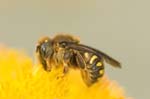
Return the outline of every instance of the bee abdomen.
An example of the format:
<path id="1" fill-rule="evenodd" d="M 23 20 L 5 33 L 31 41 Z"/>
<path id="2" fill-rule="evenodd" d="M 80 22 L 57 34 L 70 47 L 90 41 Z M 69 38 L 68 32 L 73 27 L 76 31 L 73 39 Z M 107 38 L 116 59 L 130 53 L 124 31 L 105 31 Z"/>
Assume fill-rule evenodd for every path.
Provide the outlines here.
<path id="1" fill-rule="evenodd" d="M 104 74 L 104 65 L 102 61 L 102 60 L 95 56 L 91 56 L 93 57 L 90 59 L 89 65 L 87 69 L 89 69 L 89 73 L 90 77 L 92 83 L 96 82 L 98 79 L 99 78 L 103 76 Z"/>

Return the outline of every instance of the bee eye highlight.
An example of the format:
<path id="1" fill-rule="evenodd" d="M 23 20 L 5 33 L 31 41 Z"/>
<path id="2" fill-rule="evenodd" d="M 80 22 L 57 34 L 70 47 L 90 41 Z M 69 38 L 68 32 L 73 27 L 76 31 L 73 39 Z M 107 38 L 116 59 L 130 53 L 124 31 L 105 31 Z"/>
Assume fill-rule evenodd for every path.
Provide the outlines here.
<path id="1" fill-rule="evenodd" d="M 46 50 L 45 45 L 42 44 L 40 48 L 40 52 L 43 57 L 45 56 L 46 52 Z"/>
<path id="2" fill-rule="evenodd" d="M 45 45 L 42 45 L 41 48 L 41 49 L 44 53 L 46 50 Z"/>

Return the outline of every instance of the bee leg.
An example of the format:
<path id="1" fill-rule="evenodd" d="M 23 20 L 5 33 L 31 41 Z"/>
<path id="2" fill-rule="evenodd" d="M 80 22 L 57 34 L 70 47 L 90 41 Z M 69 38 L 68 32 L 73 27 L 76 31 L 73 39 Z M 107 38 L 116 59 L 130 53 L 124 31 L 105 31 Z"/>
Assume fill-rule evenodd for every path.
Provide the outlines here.
<path id="1" fill-rule="evenodd" d="M 64 67 L 63 72 L 64 74 L 68 73 L 69 69 L 68 65 L 70 62 L 71 57 L 72 59 L 73 53 L 72 51 L 66 51 L 63 58 L 64 59 L 63 64 Z"/>
<path id="2" fill-rule="evenodd" d="M 85 69 L 86 65 L 86 63 L 84 59 L 80 53 L 78 52 L 76 52 L 76 58 L 75 56 L 76 60 L 76 61 L 80 69 Z"/>
<path id="3" fill-rule="evenodd" d="M 63 74 L 59 77 L 64 77 L 69 71 L 69 65 L 68 65 L 70 62 L 70 58 L 71 58 L 73 54 L 72 51 L 67 50 L 64 54 L 63 61 L 63 67 L 64 65 L 63 70 Z"/>
<path id="4" fill-rule="evenodd" d="M 83 57 L 80 53 L 77 52 L 76 55 L 76 60 L 81 72 L 81 75 L 83 80 L 88 87 L 92 85 L 92 82 L 90 78 L 89 71 L 87 68 L 87 65 Z"/>
<path id="5" fill-rule="evenodd" d="M 46 64 L 47 62 L 46 71 L 50 72 L 52 67 L 51 64 L 51 63 L 47 58 Z"/>
<path id="6" fill-rule="evenodd" d="M 57 79 L 65 77 L 66 74 L 68 73 L 69 69 L 68 65 L 66 63 L 62 63 L 64 64 L 62 75 L 61 73 L 57 78 Z"/>
<path id="7" fill-rule="evenodd" d="M 40 57 L 42 56 L 38 56 L 39 61 L 42 65 L 45 71 L 49 72 L 50 70 L 51 72 L 51 68 L 50 63 L 47 58 L 46 60 L 42 58 Z"/>
<path id="8" fill-rule="evenodd" d="M 66 64 L 64 64 L 63 72 L 64 74 L 68 73 L 69 69 L 68 65 Z"/>

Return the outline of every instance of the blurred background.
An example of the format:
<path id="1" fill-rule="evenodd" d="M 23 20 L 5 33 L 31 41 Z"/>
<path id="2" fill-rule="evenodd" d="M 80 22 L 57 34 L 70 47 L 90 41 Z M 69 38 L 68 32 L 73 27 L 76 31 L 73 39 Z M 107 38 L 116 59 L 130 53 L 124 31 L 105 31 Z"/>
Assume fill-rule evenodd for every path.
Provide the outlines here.
<path id="1" fill-rule="evenodd" d="M 150 41 L 150 10 L 150 1 L 146 0 L 0 0 L 0 42 L 11 47 L 19 49 L 24 49 L 32 58 L 35 50 L 35 45 L 39 37 L 46 35 L 52 37 L 58 32 L 69 33 L 76 36 L 80 37 L 82 43 L 93 47 L 98 49 L 119 60 L 122 64 L 123 69 L 116 69 L 109 67 L 111 66 L 106 65 L 106 72 L 110 79 L 115 80 L 123 87 L 126 91 L 127 96 L 131 96 L 137 99 L 150 99 L 149 91 L 150 87 L 150 77 L 148 77 L 150 68 L 150 64 L 149 60 L 150 54 L 149 55 L 150 47 L 149 45 Z"/>

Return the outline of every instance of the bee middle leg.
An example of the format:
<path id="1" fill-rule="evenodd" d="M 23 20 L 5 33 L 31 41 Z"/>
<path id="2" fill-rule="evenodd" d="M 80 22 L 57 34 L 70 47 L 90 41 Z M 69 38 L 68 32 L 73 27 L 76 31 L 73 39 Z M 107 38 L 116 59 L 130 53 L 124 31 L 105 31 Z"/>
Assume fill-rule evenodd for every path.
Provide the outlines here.
<path id="1" fill-rule="evenodd" d="M 62 78 L 64 78 L 67 73 L 68 73 L 69 69 L 68 65 L 65 63 L 63 63 L 63 70 L 61 74 L 57 77 L 57 79 Z"/>
<path id="2" fill-rule="evenodd" d="M 72 57 L 73 57 L 73 52 L 68 50 L 64 53 L 64 55 L 63 59 L 64 59 L 63 63 L 64 67 L 63 72 L 64 74 L 68 73 L 69 69 L 69 65 Z"/>
<path id="3" fill-rule="evenodd" d="M 73 52 L 68 50 L 64 53 L 63 60 L 63 72 L 61 76 L 59 77 L 64 77 L 69 71 L 69 66 L 70 64 L 71 66 L 70 61 L 73 55 Z"/>

